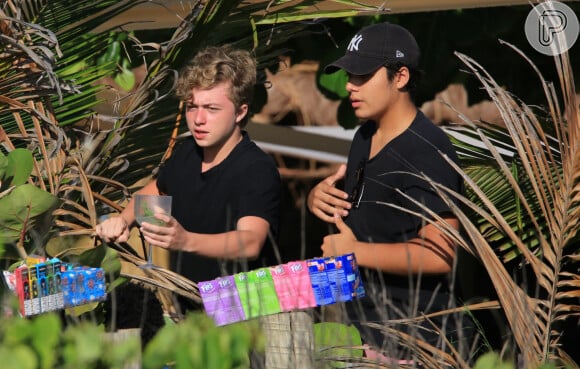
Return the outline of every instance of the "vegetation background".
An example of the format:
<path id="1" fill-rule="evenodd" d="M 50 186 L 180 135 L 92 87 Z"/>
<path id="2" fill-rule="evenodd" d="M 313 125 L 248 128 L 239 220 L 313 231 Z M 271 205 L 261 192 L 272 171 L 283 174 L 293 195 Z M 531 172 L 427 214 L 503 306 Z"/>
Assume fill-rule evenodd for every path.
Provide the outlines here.
<path id="1" fill-rule="evenodd" d="M 303 1 L 286 10 L 286 23 L 279 23 L 279 14 L 254 15 L 275 3 L 267 1 L 249 3 L 241 1 L 183 2 L 191 11 L 178 27 L 167 31 L 93 32 L 95 28 L 142 1 L 79 1 L 7 0 L 1 3 L 0 124 L 3 155 L 20 147 L 32 152 L 29 160 L 26 155 L 1 160 L 0 211 L 3 246 L 0 251 L 5 270 L 26 253 L 45 253 L 89 265 L 102 265 L 109 274 L 111 291 L 131 280 L 200 301 L 195 284 L 165 270 L 147 277 L 130 268 L 143 262 L 137 253 L 124 245 L 101 245 L 91 237 L 99 217 L 115 211 L 143 179 L 155 171 L 175 134 L 183 133 L 184 124 L 173 130 L 179 119 L 179 104 L 170 96 L 176 70 L 203 44 L 229 42 L 255 50 L 261 68 L 275 66 L 280 55 L 291 55 L 293 62 L 309 59 L 325 62 L 336 57 L 357 29 L 370 22 L 388 20 L 404 25 L 414 33 L 423 50 L 424 81 L 417 103 L 428 100 L 452 81 L 466 84 L 472 103 L 490 95 L 511 122 L 509 131 L 468 122 L 475 137 L 493 137 L 501 146 L 519 152 L 516 160 L 506 159 L 489 147 L 478 151 L 458 141 L 457 147 L 474 155 L 466 164 L 466 180 L 474 181 L 468 208 L 474 213 L 461 216 L 472 242 L 459 240 L 466 251 L 474 254 L 497 294 L 506 332 L 491 349 L 502 349 L 502 357 L 523 367 L 535 368 L 548 361 L 570 366 L 569 356 L 577 354 L 578 320 L 578 177 L 578 105 L 574 101 L 574 73 L 579 66 L 577 45 L 564 59 L 542 57 L 529 48 L 522 27 L 529 6 L 356 17 L 360 10 L 330 14 L 301 14 Z M 50 318 L 17 321 L 11 327 L 8 320 L 2 321 L 2 357 L 35 357 L 32 367 L 80 367 L 86 344 L 78 330 L 62 337 L 54 333 L 49 343 L 37 341 L 36 332 L 59 331 L 62 327 Z M 318 255 L 317 245 L 328 230 L 300 208 L 287 207 L 279 248 L 304 258 Z M 118 104 L 113 116 L 94 113 L 104 88 L 98 81 L 112 77 L 130 92 Z M 100 322 L 97 306 L 65 317 L 68 328 L 85 319 Z M 443 356 L 444 362 L 430 362 L 428 367 L 454 366 L 471 367 L 460 357 Z M 136 87 L 132 69 L 144 63 L 148 66 L 143 83 Z M 172 345 L 180 334 L 176 329 L 151 351 Z M 529 62 L 497 39 L 507 40 L 531 57 Z M 99 361 L 100 352 L 90 350 L 90 360 Z M 186 346 L 173 354 L 188 357 Z M 433 357 L 433 351 L 417 349 L 419 353 Z M 305 192 L 312 183 L 304 182 L 301 190 Z M 345 1 L 356 10 L 361 4 Z M 542 77 L 535 74 L 534 65 L 541 71 Z M 579 5 L 568 3 L 577 11 Z M 545 136 L 552 133 L 557 140 Z"/>

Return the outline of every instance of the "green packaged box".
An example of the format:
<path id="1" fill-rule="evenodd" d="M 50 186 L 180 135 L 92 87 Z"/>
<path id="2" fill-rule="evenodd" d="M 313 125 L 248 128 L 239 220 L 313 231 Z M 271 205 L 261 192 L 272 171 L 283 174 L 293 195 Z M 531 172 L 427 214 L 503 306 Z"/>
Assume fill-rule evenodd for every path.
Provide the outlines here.
<path id="1" fill-rule="evenodd" d="M 235 282 L 246 319 L 256 318 L 261 316 L 279 313 L 281 310 L 280 305 L 272 277 L 269 268 L 262 268 L 251 271 L 239 273 L 234 275 Z"/>

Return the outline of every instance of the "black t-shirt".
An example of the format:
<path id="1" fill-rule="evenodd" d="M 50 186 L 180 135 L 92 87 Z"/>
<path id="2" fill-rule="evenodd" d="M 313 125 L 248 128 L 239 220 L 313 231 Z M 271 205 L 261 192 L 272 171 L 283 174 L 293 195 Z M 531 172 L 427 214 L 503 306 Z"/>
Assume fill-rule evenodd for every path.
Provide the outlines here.
<path id="1" fill-rule="evenodd" d="M 359 168 L 364 168 L 363 174 L 364 190 L 359 184 L 360 206 L 352 209 L 345 221 L 351 228 L 358 240 L 366 242 L 389 243 L 404 242 L 418 236 L 418 231 L 426 222 L 419 217 L 408 213 L 398 208 L 410 209 L 421 214 L 427 214 L 404 195 L 406 195 L 425 205 L 435 213 L 440 215 L 449 212 L 449 208 L 426 181 L 416 175 L 425 174 L 434 181 L 458 192 L 462 190 L 462 178 L 441 155 L 440 152 L 456 162 L 458 161 L 455 151 L 446 134 L 419 111 L 408 129 L 388 143 L 375 157 L 369 159 L 371 139 L 376 130 L 375 122 L 369 121 L 362 125 L 356 133 L 350 150 L 345 181 L 345 191 L 350 194 L 358 183 L 356 173 Z M 410 282 L 409 277 L 402 277 L 363 269 L 363 274 L 368 281 L 383 282 L 388 286 L 393 287 L 394 294 L 408 294 L 409 284 L 415 282 Z M 438 285 L 444 292 L 448 285 L 445 276 L 425 276 L 421 278 L 421 289 L 432 290 Z"/>
<path id="2" fill-rule="evenodd" d="M 278 234 L 281 194 L 281 180 L 275 163 L 271 157 L 265 153 L 243 131 L 243 139 L 222 163 L 203 173 L 201 172 L 202 150 L 190 136 L 179 144 L 168 161 L 160 169 L 157 185 L 160 192 L 173 196 L 172 203 L 172 214 L 188 232 L 215 234 L 236 230 L 237 221 L 244 216 L 258 216 L 268 221 L 273 241 Z M 250 270 L 267 265 L 276 265 L 270 238 L 264 246 L 258 259 L 249 263 L 245 261 L 234 262 L 210 258 L 185 252 L 171 252 L 171 265 L 172 269 L 196 282 L 214 279 L 220 276 L 233 274 L 245 270 Z"/>

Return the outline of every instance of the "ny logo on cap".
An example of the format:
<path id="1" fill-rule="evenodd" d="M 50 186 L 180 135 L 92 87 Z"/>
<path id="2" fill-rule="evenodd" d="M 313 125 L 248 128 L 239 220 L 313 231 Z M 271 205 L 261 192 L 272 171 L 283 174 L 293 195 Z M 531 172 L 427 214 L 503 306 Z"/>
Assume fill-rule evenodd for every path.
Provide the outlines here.
<path id="1" fill-rule="evenodd" d="M 355 50 L 358 51 L 359 43 L 363 40 L 362 35 L 358 35 L 357 33 L 351 40 L 347 48 L 347 50 L 352 52 L 353 51 Z"/>

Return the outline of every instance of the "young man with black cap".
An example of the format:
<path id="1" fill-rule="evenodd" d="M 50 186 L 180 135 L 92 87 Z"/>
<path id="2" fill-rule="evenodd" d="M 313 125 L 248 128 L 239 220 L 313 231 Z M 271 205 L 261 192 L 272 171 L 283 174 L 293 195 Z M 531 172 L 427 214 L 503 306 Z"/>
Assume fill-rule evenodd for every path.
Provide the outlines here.
<path id="1" fill-rule="evenodd" d="M 354 253 L 363 275 L 367 297 L 346 305 L 349 317 L 359 327 L 365 341 L 390 357 L 409 358 L 411 354 L 399 351 L 400 347 L 389 347 L 395 340 L 387 338 L 377 329 L 369 330 L 364 321 L 385 322 L 390 320 L 421 316 L 425 313 L 443 310 L 449 307 L 449 276 L 455 260 L 456 246 L 437 226 L 425 219 L 434 219 L 430 212 L 436 214 L 455 229 L 459 229 L 459 223 L 448 207 L 422 175 L 459 193 L 462 188 L 462 179 L 443 156 L 457 162 L 457 156 L 446 134 L 420 112 L 413 101 L 411 94 L 417 80 L 420 51 L 415 38 L 403 27 L 389 23 L 380 23 L 366 27 L 356 34 L 348 45 L 345 55 L 326 67 L 324 73 L 332 73 L 342 68 L 349 76 L 346 86 L 355 114 L 363 122 L 354 136 L 346 166 L 342 165 L 336 173 L 316 185 L 309 194 L 308 205 L 311 212 L 324 221 L 334 223 L 338 232 L 325 237 L 321 247 L 324 256 Z M 423 325 L 432 332 L 419 328 L 415 331 L 407 329 L 408 333 L 419 337 L 440 348 L 444 346 L 443 339 L 428 322 Z M 446 333 L 457 328 L 449 318 L 448 322 L 436 322 Z M 337 182 L 344 180 L 344 190 L 337 188 Z"/>

